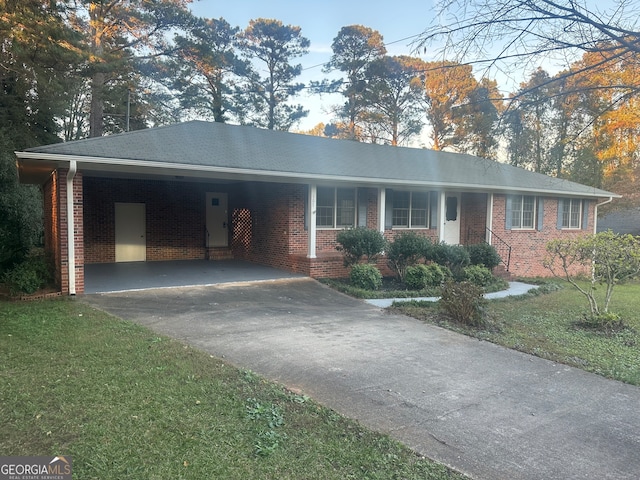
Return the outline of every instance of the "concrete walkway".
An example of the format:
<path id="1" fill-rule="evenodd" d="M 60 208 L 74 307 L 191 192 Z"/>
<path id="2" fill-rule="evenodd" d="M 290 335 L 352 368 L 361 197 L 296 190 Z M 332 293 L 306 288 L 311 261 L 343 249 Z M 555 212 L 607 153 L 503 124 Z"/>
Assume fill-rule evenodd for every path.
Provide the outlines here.
<path id="1" fill-rule="evenodd" d="M 116 293 L 81 297 L 85 302 L 183 341 L 230 362 L 288 386 L 298 388 L 321 403 L 376 430 L 386 432 L 418 452 L 454 467 L 477 480 L 548 480 L 595 479 L 638 480 L 640 469 L 640 388 L 612 381 L 586 372 L 460 335 L 404 316 L 392 314 L 358 300 L 339 294 L 308 278 L 257 283 Z"/>
<path id="2" fill-rule="evenodd" d="M 491 293 L 483 295 L 488 299 L 505 298 L 509 296 L 515 296 L 522 295 L 529 292 L 531 290 L 537 288 L 537 286 L 523 283 L 521 282 L 509 282 L 509 289 Z M 390 307 L 395 302 L 403 302 L 415 300 L 418 301 L 428 301 L 433 302 L 438 301 L 440 297 L 416 297 L 406 298 L 401 298 L 369 299 L 364 300 L 367 303 L 382 308 Z"/>

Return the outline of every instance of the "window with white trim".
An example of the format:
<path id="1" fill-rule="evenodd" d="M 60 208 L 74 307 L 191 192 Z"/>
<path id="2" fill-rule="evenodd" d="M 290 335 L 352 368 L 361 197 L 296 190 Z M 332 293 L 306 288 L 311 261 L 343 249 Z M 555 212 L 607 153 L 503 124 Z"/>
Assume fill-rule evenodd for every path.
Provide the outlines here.
<path id="1" fill-rule="evenodd" d="M 511 229 L 535 229 L 536 209 L 536 200 L 535 196 L 517 195 L 513 195 L 511 198 Z"/>
<path id="2" fill-rule="evenodd" d="M 317 194 L 316 217 L 316 224 L 317 228 L 350 228 L 356 226 L 356 192 L 355 188 L 347 188 L 317 187 Z"/>
<path id="3" fill-rule="evenodd" d="M 561 199 L 562 203 L 562 228 L 571 229 L 581 229 L 582 209 L 582 200 L 578 199 Z"/>
<path id="4" fill-rule="evenodd" d="M 428 192 L 399 191 L 395 191 L 393 195 L 393 206 L 392 223 L 394 228 L 429 228 L 430 196 Z"/>

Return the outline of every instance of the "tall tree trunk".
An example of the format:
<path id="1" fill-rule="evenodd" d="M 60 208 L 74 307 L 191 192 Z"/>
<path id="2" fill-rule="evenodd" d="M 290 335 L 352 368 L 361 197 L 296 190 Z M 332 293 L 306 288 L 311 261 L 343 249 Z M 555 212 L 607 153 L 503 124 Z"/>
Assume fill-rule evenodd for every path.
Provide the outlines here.
<path id="1" fill-rule="evenodd" d="M 103 89 L 105 81 L 105 74 L 102 72 L 95 72 L 92 77 L 91 92 L 91 99 L 89 121 L 90 130 L 89 135 L 91 137 L 97 137 L 102 136 L 104 128 L 104 106 Z"/>

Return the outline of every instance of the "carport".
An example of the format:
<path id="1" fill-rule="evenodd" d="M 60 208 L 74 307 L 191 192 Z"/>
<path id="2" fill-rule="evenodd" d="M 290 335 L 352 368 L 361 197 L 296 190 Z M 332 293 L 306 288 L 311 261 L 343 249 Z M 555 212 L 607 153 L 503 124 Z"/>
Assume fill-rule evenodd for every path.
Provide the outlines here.
<path id="1" fill-rule="evenodd" d="M 131 262 L 93 264 L 85 264 L 85 293 L 90 294 L 142 290 L 147 289 L 213 285 L 227 283 L 238 283 L 262 281 L 270 281 L 283 279 L 300 278 L 305 276 L 241 260 L 220 260 L 216 261 L 198 260 L 185 260 L 183 261 Z"/>

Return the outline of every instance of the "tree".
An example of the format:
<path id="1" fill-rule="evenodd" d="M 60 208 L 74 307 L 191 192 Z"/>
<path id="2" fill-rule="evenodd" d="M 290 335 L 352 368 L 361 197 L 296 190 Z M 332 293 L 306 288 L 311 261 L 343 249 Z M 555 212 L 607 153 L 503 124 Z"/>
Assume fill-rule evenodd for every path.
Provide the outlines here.
<path id="1" fill-rule="evenodd" d="M 113 126 L 123 129 L 121 125 L 124 124 L 127 93 L 135 84 L 135 64 L 166 53 L 170 47 L 166 40 L 166 34 L 176 27 L 186 24 L 193 18 L 186 7 L 189 0 L 161 0 L 138 2 L 127 0 L 108 0 L 104 1 L 90 0 L 68 0 L 69 20 L 74 29 L 84 38 L 84 50 L 87 60 L 85 67 L 86 77 L 90 79 L 89 87 L 90 92 L 89 135 L 93 137 L 102 135 L 105 128 L 105 116 L 109 116 Z"/>
<path id="2" fill-rule="evenodd" d="M 370 86 L 365 96 L 367 106 L 367 110 L 364 116 L 365 123 L 372 123 L 378 125 L 382 131 L 381 140 L 395 146 L 406 143 L 421 131 L 423 123 L 420 101 L 423 95 L 422 80 L 423 62 L 419 59 L 406 56 L 389 57 L 385 56 L 371 64 L 369 68 Z"/>
<path id="3" fill-rule="evenodd" d="M 14 152 L 15 147 L 9 136 L 0 129 L 0 274 L 23 260 L 33 245 L 37 243 L 42 231 L 42 207 L 41 198 L 37 187 L 22 185 L 18 183 Z"/>
<path id="4" fill-rule="evenodd" d="M 305 87 L 303 83 L 294 83 L 294 79 L 302 73 L 302 65 L 291 65 L 291 59 L 307 54 L 310 43 L 308 39 L 302 36 L 300 27 L 287 25 L 278 20 L 262 19 L 251 20 L 248 27 L 238 35 L 240 48 L 248 60 L 259 64 L 266 69 L 266 74 L 263 78 L 255 69 L 247 72 L 249 87 L 246 93 L 248 101 L 245 105 L 249 109 L 242 114 L 249 122 L 268 129 L 289 130 L 291 126 L 309 113 L 300 105 L 291 105 L 286 102 Z"/>
<path id="5" fill-rule="evenodd" d="M 509 107 L 511 111 L 505 125 L 510 131 L 508 137 L 510 142 L 507 148 L 510 155 L 510 164 L 517 166 L 525 167 L 540 173 L 549 173 L 550 160 L 554 136 L 556 132 L 554 122 L 554 93 L 549 83 L 549 76 L 546 71 L 539 69 L 531 75 L 528 81 L 521 84 L 520 90 L 513 95 L 513 99 Z"/>
<path id="6" fill-rule="evenodd" d="M 365 99 L 365 93 L 367 89 L 368 71 L 374 61 L 381 59 L 386 53 L 382 35 L 378 31 L 359 25 L 349 25 L 341 28 L 332 43 L 332 56 L 325 69 L 328 72 L 335 69 L 345 73 L 346 78 L 336 82 L 326 83 L 316 86 L 320 91 L 331 92 L 340 91 L 346 99 L 345 103 L 338 111 L 338 118 L 345 123 L 346 129 L 345 138 L 358 139 L 358 129 L 359 117 L 366 109 L 368 105 Z"/>
<path id="7" fill-rule="evenodd" d="M 0 2 L 2 9 L 0 17 L 0 129 L 11 139 L 15 147 L 21 149 L 57 141 L 58 126 L 54 118 L 64 110 L 63 97 L 60 93 L 64 86 L 70 65 L 78 59 L 75 46 L 77 39 L 65 25 L 63 15 L 54 2 L 50 4 L 35 0 L 27 0 L 19 2 Z"/>
<path id="8" fill-rule="evenodd" d="M 470 57 L 474 57 L 476 63 L 487 63 L 488 68 L 498 68 L 509 73 L 539 65 L 546 60 L 576 58 L 576 52 L 597 52 L 605 50 L 617 52 L 615 56 L 603 60 L 602 64 L 589 66 L 589 71 L 596 71 L 606 64 L 613 64 L 623 58 L 630 58 L 640 53 L 640 33 L 637 29 L 637 7 L 632 0 L 624 0 L 612 3 L 609 8 L 594 8 L 587 1 L 555 0 L 504 0 L 497 2 L 493 0 L 440 0 L 436 5 L 435 22 L 424 31 L 417 43 L 420 48 L 437 42 L 442 52 L 455 53 L 457 61 L 464 62 Z M 585 72 L 580 70 L 565 71 L 565 77 Z M 638 83 L 634 81 L 628 85 L 638 90 Z"/>
<path id="9" fill-rule="evenodd" d="M 473 115 L 473 109 L 469 107 L 472 94 L 478 85 L 473 75 L 471 66 L 446 61 L 444 62 L 430 62 L 426 64 L 424 88 L 426 93 L 424 98 L 427 118 L 431 131 L 432 148 L 436 150 L 442 150 L 448 147 L 457 148 L 461 145 L 466 134 L 464 130 L 465 120 L 469 115 Z"/>
<path id="10" fill-rule="evenodd" d="M 192 111 L 197 115 L 211 118 L 216 122 L 225 122 L 235 109 L 233 94 L 240 75 L 245 75 L 248 69 L 247 62 L 240 59 L 236 52 L 236 38 L 239 28 L 233 27 L 224 19 L 209 19 L 199 18 L 185 35 L 176 35 L 174 39 L 176 47 L 175 56 L 163 69 L 167 74 L 170 88 L 179 92 L 179 99 L 182 110 Z"/>
<path id="11" fill-rule="evenodd" d="M 591 316 L 595 318 L 607 313 L 615 285 L 623 281 L 640 275 L 640 239 L 628 234 L 620 235 L 608 231 L 573 239 L 560 239 L 552 241 L 547 244 L 548 257 L 544 260 L 544 266 L 550 270 L 555 276 L 565 279 L 588 299 Z M 577 281 L 573 275 L 580 272 L 591 271 L 591 281 L 586 287 Z M 601 309 L 595 294 L 597 284 L 605 284 L 604 302 Z"/>

